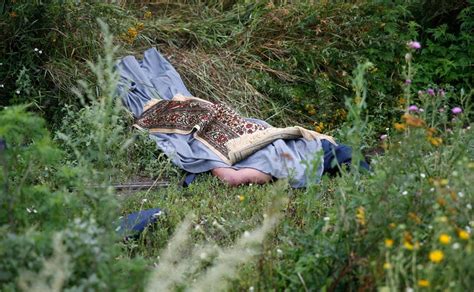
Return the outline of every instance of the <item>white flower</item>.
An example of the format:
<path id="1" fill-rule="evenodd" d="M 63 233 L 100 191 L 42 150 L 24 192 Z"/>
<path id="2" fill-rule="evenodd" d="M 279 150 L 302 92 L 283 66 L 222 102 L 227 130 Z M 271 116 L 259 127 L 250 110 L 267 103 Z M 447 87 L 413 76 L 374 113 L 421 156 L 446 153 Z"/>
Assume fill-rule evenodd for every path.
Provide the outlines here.
<path id="1" fill-rule="evenodd" d="M 20 94 L 20 90 L 16 90 L 16 94 Z"/>
<path id="2" fill-rule="evenodd" d="M 145 197 L 143 200 L 142 198 L 142 203 L 146 203 L 148 201 Z"/>
<path id="3" fill-rule="evenodd" d="M 41 54 L 42 54 L 42 50 L 39 50 L 38 53 Z"/>
<path id="4" fill-rule="evenodd" d="M 423 173 L 420 174 L 421 178 L 425 178 L 427 176 Z"/>
<path id="5" fill-rule="evenodd" d="M 433 226 L 432 225 L 428 225 L 428 229 L 433 229 Z"/>
<path id="6" fill-rule="evenodd" d="M 254 291 L 254 287 L 252 286 L 250 287 L 249 288 L 249 292 L 253 292 Z"/>
<path id="7" fill-rule="evenodd" d="M 36 53 L 39 49 L 38 48 L 34 48 L 34 50 Z"/>
<path id="8" fill-rule="evenodd" d="M 430 188 L 430 192 L 434 192 L 436 190 L 434 188 Z"/>
<path id="9" fill-rule="evenodd" d="M 26 208 L 27 212 L 30 213 L 32 212 L 30 208 Z"/>
<path id="10" fill-rule="evenodd" d="M 0 84 L 0 88 L 4 88 L 4 84 Z"/>
<path id="11" fill-rule="evenodd" d="M 471 204 L 467 204 L 466 206 L 470 211 L 472 209 L 472 205 Z"/>
<path id="12" fill-rule="evenodd" d="M 33 213 L 35 213 L 36 215 L 37 211 L 36 209 L 35 209 L 33 209 Z"/>
<path id="13" fill-rule="evenodd" d="M 326 221 L 326 222 L 330 220 L 330 217 L 324 217 L 323 220 Z"/>
<path id="14" fill-rule="evenodd" d="M 250 233 L 247 231 L 245 231 L 243 235 L 245 235 L 243 236 L 247 238 L 250 237 Z"/>
<path id="15" fill-rule="evenodd" d="M 278 254 L 282 254 L 284 252 L 280 249 L 278 249 L 276 251 Z"/>
<path id="16" fill-rule="evenodd" d="M 197 230 L 201 229 L 200 228 L 200 226 L 201 225 L 197 224 L 194 229 Z"/>
<path id="17" fill-rule="evenodd" d="M 207 258 L 207 254 L 204 252 L 203 251 L 200 255 L 201 260 L 205 260 Z"/>
<path id="18" fill-rule="evenodd" d="M 458 192 L 458 196 L 461 198 L 465 197 L 464 196 L 464 193 L 462 192 Z"/>
<path id="19" fill-rule="evenodd" d="M 414 292 L 414 289 L 410 287 L 407 287 L 405 291 L 408 292 Z"/>
<path id="20" fill-rule="evenodd" d="M 403 196 L 404 194 L 404 196 L 408 194 L 408 192 L 407 191 L 403 191 L 402 194 Z"/>
<path id="21" fill-rule="evenodd" d="M 460 244 L 456 242 L 456 243 L 453 244 L 452 247 L 455 251 L 456 250 L 460 248 Z"/>

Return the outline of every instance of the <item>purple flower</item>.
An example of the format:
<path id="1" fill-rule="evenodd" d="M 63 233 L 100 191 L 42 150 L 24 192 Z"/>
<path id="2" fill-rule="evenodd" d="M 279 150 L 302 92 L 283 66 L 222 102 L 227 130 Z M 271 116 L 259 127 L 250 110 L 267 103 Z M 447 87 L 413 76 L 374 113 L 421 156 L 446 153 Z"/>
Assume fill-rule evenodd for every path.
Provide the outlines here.
<path id="1" fill-rule="evenodd" d="M 427 92 L 426 90 L 427 94 L 428 94 L 432 96 L 436 95 L 435 94 L 435 91 L 433 89 L 429 88 L 428 90 L 427 88 Z"/>
<path id="2" fill-rule="evenodd" d="M 382 141 L 387 139 L 388 137 L 388 135 L 386 134 L 384 134 L 380 136 L 380 138 Z"/>
<path id="3" fill-rule="evenodd" d="M 415 49 L 416 50 L 421 48 L 421 44 L 419 42 L 415 41 L 411 41 L 407 43 L 407 46 L 412 49 Z"/>
<path id="4" fill-rule="evenodd" d="M 406 85 L 408 85 L 412 83 L 412 80 L 410 79 L 406 79 L 405 82 Z"/>
<path id="5" fill-rule="evenodd" d="M 419 109 L 416 105 L 413 105 L 409 106 L 408 110 L 412 112 L 418 112 L 419 110 Z"/>
<path id="6" fill-rule="evenodd" d="M 459 107 L 455 107 L 450 111 L 454 114 L 457 115 L 461 113 L 462 113 L 462 109 Z"/>
<path id="7" fill-rule="evenodd" d="M 438 90 L 438 94 L 442 97 L 446 96 L 445 95 L 445 91 L 443 89 L 439 89 L 441 90 Z"/>

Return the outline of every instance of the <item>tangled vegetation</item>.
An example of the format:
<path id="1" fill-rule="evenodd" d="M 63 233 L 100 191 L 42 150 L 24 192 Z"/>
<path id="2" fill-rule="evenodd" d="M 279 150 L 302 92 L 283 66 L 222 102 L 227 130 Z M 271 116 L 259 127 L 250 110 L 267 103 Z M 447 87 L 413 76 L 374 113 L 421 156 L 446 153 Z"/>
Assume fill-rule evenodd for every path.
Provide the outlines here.
<path id="1" fill-rule="evenodd" d="M 244 290 L 432 290 L 467 291 L 474 282 L 473 218 L 474 144 L 472 94 L 474 47 L 474 2 L 470 0 L 440 1 L 185 1 L 163 2 L 127 1 L 111 4 L 99 1 L 8 1 L 0 6 L 0 170 L 0 291 L 32 290 L 207 290 L 213 289 Z M 365 175 L 356 168 L 337 177 L 326 177 L 302 190 L 290 189 L 284 181 L 271 185 L 230 188 L 204 173 L 186 190 L 177 186 L 183 176 L 146 136 L 131 130 L 132 119 L 114 95 L 118 74 L 113 70 L 117 59 L 128 54 L 138 55 L 150 46 L 156 46 L 177 68 L 191 92 L 198 97 L 227 103 L 245 115 L 259 118 L 280 126 L 297 124 L 336 136 L 354 147 L 356 161 L 373 148 L 384 148 L 384 155 L 372 157 L 373 172 Z M 146 229 L 138 239 L 124 241 L 116 231 L 118 216 L 155 206 L 163 209 L 156 224 Z M 131 193 L 114 191 L 111 184 L 145 178 L 170 179 L 170 187 Z"/>

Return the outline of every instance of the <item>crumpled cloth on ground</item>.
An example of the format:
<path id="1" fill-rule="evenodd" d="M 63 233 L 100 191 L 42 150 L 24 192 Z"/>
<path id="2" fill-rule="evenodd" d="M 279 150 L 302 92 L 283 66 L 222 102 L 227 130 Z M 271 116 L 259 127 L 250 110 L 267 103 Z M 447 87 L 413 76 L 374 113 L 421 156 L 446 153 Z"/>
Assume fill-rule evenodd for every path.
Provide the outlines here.
<path id="1" fill-rule="evenodd" d="M 142 114 L 145 105 L 154 99 L 161 99 L 170 100 L 176 95 L 193 96 L 186 87 L 177 71 L 154 47 L 145 51 L 143 60 L 138 60 L 133 56 L 124 57 L 117 65 L 120 76 L 120 80 L 117 90 L 124 104 L 137 119 Z M 320 139 L 310 140 L 302 138 L 289 140 L 278 139 L 244 159 L 232 165 L 232 169 L 253 168 L 278 179 L 288 178 L 291 186 L 295 188 L 306 187 L 309 177 L 317 181 L 323 173 L 323 159 L 322 148 Z M 168 134 L 157 133 L 149 135 L 156 142 L 157 148 L 164 152 L 176 166 L 191 173 L 199 173 L 206 172 L 218 167 L 229 167 L 226 163 L 201 142 L 194 138 L 192 134 Z M 247 118 L 247 120 L 269 127 L 265 121 Z"/>

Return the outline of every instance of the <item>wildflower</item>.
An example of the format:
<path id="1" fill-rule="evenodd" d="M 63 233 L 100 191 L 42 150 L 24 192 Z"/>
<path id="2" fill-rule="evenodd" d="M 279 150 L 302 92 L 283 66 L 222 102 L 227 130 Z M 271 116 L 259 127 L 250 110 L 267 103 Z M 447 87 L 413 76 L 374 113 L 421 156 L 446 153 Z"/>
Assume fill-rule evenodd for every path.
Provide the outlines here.
<path id="1" fill-rule="evenodd" d="M 135 28 L 139 31 L 143 30 L 144 28 L 144 23 L 140 22 L 136 24 Z"/>
<path id="2" fill-rule="evenodd" d="M 366 224 L 365 210 L 364 207 L 360 206 L 362 207 L 357 208 L 356 215 L 356 221 L 362 226 Z"/>
<path id="3" fill-rule="evenodd" d="M 0 88 L 4 88 L 4 84 L 0 84 Z"/>
<path id="4" fill-rule="evenodd" d="M 441 244 L 448 245 L 451 241 L 451 236 L 448 235 L 443 233 L 439 236 L 439 240 Z"/>
<path id="5" fill-rule="evenodd" d="M 459 107 L 455 107 L 450 111 L 454 114 L 457 115 L 461 113 L 462 113 L 462 109 Z"/>
<path id="6" fill-rule="evenodd" d="M 408 241 L 406 239 L 403 244 L 403 245 L 406 249 L 411 251 L 414 250 L 414 245 Z"/>
<path id="7" fill-rule="evenodd" d="M 428 287 L 430 286 L 430 282 L 428 280 L 424 279 L 420 279 L 418 282 L 418 285 L 421 287 Z"/>
<path id="8" fill-rule="evenodd" d="M 422 173 L 420 175 L 421 178 L 426 178 L 426 174 Z"/>
<path id="9" fill-rule="evenodd" d="M 449 180 L 447 179 L 441 179 L 439 182 L 440 185 L 443 186 L 443 187 L 448 185 L 449 184 Z"/>
<path id="10" fill-rule="evenodd" d="M 428 95 L 434 96 L 435 95 L 435 91 L 433 89 L 429 88 L 430 89 L 426 89 L 428 90 L 426 91 Z"/>
<path id="11" fill-rule="evenodd" d="M 324 217 L 323 220 L 327 222 L 330 221 L 330 217 Z"/>
<path id="12" fill-rule="evenodd" d="M 142 198 L 142 203 L 146 203 L 148 201 L 145 197 L 143 200 Z"/>
<path id="13" fill-rule="evenodd" d="M 394 240 L 392 239 L 385 239 L 385 247 L 390 248 L 393 246 Z"/>
<path id="14" fill-rule="evenodd" d="M 132 39 L 134 39 L 138 36 L 138 32 L 136 28 L 134 27 L 130 27 L 127 31 L 128 36 Z"/>
<path id="15" fill-rule="evenodd" d="M 407 62 L 411 61 L 412 57 L 412 54 L 410 53 L 406 53 L 405 58 L 406 62 Z"/>
<path id="16" fill-rule="evenodd" d="M 421 48 L 421 44 L 419 42 L 415 41 L 409 41 L 407 44 L 407 45 L 409 48 L 414 49 L 416 50 Z"/>
<path id="17" fill-rule="evenodd" d="M 317 132 L 323 132 L 324 128 L 324 124 L 325 123 L 321 122 L 317 124 L 316 123 L 315 130 Z"/>
<path id="18" fill-rule="evenodd" d="M 439 250 L 432 250 L 429 255 L 429 259 L 434 263 L 439 263 L 444 259 L 444 255 L 443 251 Z"/>
<path id="19" fill-rule="evenodd" d="M 38 52 L 39 49 L 38 48 L 34 48 L 34 51 L 37 52 Z"/>
<path id="20" fill-rule="evenodd" d="M 463 240 L 468 240 L 470 236 L 468 232 L 464 230 L 459 230 L 458 233 L 459 238 Z"/>
<path id="21" fill-rule="evenodd" d="M 244 201 L 245 200 L 245 196 L 241 195 L 239 195 L 238 198 L 240 202 Z"/>
<path id="22" fill-rule="evenodd" d="M 39 50 L 38 53 L 41 54 L 44 52 L 41 50 Z"/>
<path id="23" fill-rule="evenodd" d="M 418 112 L 419 110 L 419 109 L 416 105 L 412 105 L 407 109 L 410 111 L 414 112 Z"/>
<path id="24" fill-rule="evenodd" d="M 20 90 L 16 90 L 16 92 L 15 90 L 16 94 L 20 94 Z"/>
<path id="25" fill-rule="evenodd" d="M 150 11 L 146 11 L 144 14 L 144 19 L 148 19 L 152 17 L 152 12 Z"/>
<path id="26" fill-rule="evenodd" d="M 456 250 L 460 248 L 460 244 L 456 242 L 456 243 L 453 244 L 452 247 L 455 251 Z"/>
<path id="27" fill-rule="evenodd" d="M 394 127 L 397 131 L 404 131 L 406 128 L 405 124 L 400 123 L 396 123 L 395 122 Z"/>
<path id="28" fill-rule="evenodd" d="M 441 145 L 442 143 L 442 138 L 438 137 L 428 137 L 428 141 L 434 146 L 437 147 Z"/>
<path id="29" fill-rule="evenodd" d="M 383 266 L 384 269 L 387 270 L 388 270 L 392 268 L 392 265 L 390 264 L 391 263 L 385 262 Z"/>
<path id="30" fill-rule="evenodd" d="M 276 251 L 278 254 L 282 254 L 284 252 L 280 249 L 278 249 Z"/>
<path id="31" fill-rule="evenodd" d="M 388 135 L 386 134 L 384 134 L 380 136 L 380 138 L 382 141 L 387 139 L 388 137 Z"/>
<path id="32" fill-rule="evenodd" d="M 406 85 L 410 85 L 412 83 L 411 79 L 406 79 L 405 82 Z"/>
<path id="33" fill-rule="evenodd" d="M 396 228 L 396 224 L 392 222 L 392 223 L 389 224 L 389 228 L 394 229 Z"/>
<path id="34" fill-rule="evenodd" d="M 446 96 L 445 95 L 445 91 L 442 89 L 441 88 L 438 92 L 438 96 L 439 95 L 442 97 Z"/>
<path id="35" fill-rule="evenodd" d="M 15 18 L 19 15 L 14 11 L 13 11 L 9 13 L 9 14 L 11 18 Z"/>
<path id="36" fill-rule="evenodd" d="M 420 224 L 421 222 L 421 220 L 417 214 L 412 212 L 409 212 L 408 215 L 409 218 L 417 224 Z"/>
<path id="37" fill-rule="evenodd" d="M 408 114 L 404 114 L 402 117 L 405 121 L 406 124 L 412 127 L 420 127 L 424 126 L 425 122 L 422 119 L 412 115 Z"/>
<path id="38" fill-rule="evenodd" d="M 402 195 L 406 196 L 408 193 L 407 191 L 404 191 L 403 190 Z"/>

